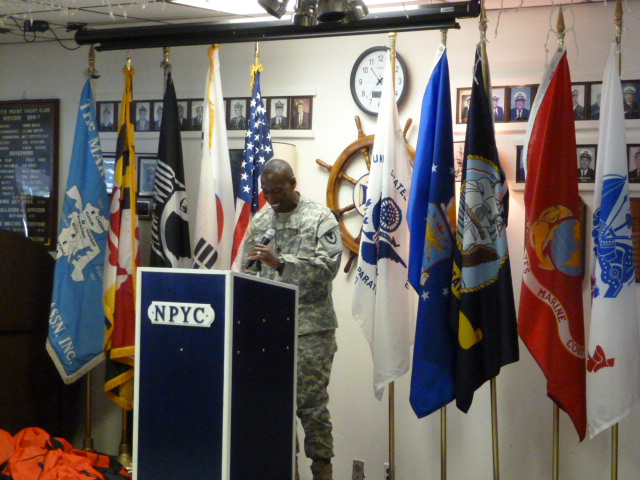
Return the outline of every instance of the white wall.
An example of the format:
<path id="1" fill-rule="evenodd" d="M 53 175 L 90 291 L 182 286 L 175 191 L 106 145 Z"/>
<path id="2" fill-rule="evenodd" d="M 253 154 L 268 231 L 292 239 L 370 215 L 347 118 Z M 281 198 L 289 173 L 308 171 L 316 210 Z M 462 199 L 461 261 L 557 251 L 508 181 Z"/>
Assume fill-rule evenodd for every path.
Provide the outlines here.
<path id="1" fill-rule="evenodd" d="M 260 51 L 265 70 L 262 79 L 263 95 L 293 95 L 314 92 L 314 138 L 284 138 L 298 147 L 298 187 L 307 196 L 324 202 L 328 173 L 314 162 L 318 157 L 331 165 L 346 146 L 357 138 L 353 116 L 360 115 L 365 133 L 373 134 L 375 119 L 360 112 L 352 101 L 349 88 L 350 68 L 359 54 L 370 46 L 388 44 L 387 35 L 292 41 L 262 42 Z M 378 402 L 373 397 L 370 349 L 351 318 L 351 289 L 353 274 L 340 273 L 334 284 L 334 297 L 339 321 L 337 354 L 330 389 L 336 445 L 335 479 L 350 479 L 352 459 L 364 460 L 366 479 L 383 480 L 383 463 L 388 461 L 387 401 Z M 544 377 L 523 344 L 519 363 L 505 367 L 497 380 L 501 474 L 504 479 L 537 480 L 551 475 L 552 403 L 547 399 Z M 0 46 L 1 100 L 56 98 L 61 99 L 61 198 L 66 180 L 80 90 L 85 78 L 87 47 L 69 53 L 55 44 Z M 539 83 L 546 62 L 545 42 L 551 25 L 550 8 L 542 7 L 503 12 L 495 37 L 498 12 L 489 11 L 488 50 L 494 86 Z M 488 383 L 477 392 L 472 408 L 466 416 L 450 406 L 448 410 L 449 479 L 492 478 L 492 461 L 489 393 Z M 396 382 L 396 467 L 398 479 L 439 479 L 439 414 L 418 421 L 408 403 L 409 375 Z M 606 7 L 602 4 L 574 6 L 575 30 L 566 36 L 573 81 L 600 81 L 613 35 L 613 2 Z M 566 414 L 560 413 L 560 478 L 591 480 L 609 478 L 610 432 L 580 443 Z M 408 135 L 410 143 L 415 146 L 421 101 L 440 36 L 438 31 L 399 34 L 397 48 L 409 66 L 411 86 L 400 112 L 402 122 L 411 117 L 415 122 Z M 511 123 L 496 125 L 498 147 L 512 190 L 508 232 L 516 297 L 520 290 L 524 224 L 523 193 L 514 188 L 515 153 L 524 136 L 524 126 Z M 202 97 L 207 66 L 207 46 L 172 48 L 171 60 L 179 98 Z M 475 44 L 479 37 L 476 19 L 461 20 L 461 30 L 449 32 L 448 42 L 452 89 L 470 87 Z M 225 45 L 221 51 L 224 96 L 249 96 L 249 68 L 253 61 L 254 44 Z M 134 50 L 134 99 L 156 99 L 162 96 L 161 50 Z M 121 414 L 94 387 L 94 435 L 96 449 L 117 454 Z M 620 424 L 620 479 L 640 479 L 640 408 Z M 117 100 L 122 95 L 123 81 L 121 71 L 127 52 L 99 52 L 96 66 L 102 75 L 97 84 L 97 100 Z M 640 63 L 635 50 L 640 43 L 638 2 L 628 1 L 623 42 L 623 79 L 640 78 Z M 200 142 L 197 134 L 187 134 L 184 143 L 189 201 L 194 215 Z M 597 122 L 577 122 L 578 143 L 597 143 Z M 139 134 L 137 151 L 152 152 L 158 147 L 155 133 Z M 627 121 L 627 143 L 640 143 L 640 120 Z M 103 150 L 114 151 L 114 134 L 103 137 Z M 455 125 L 455 140 L 464 139 L 464 126 Z M 230 148 L 242 148 L 242 138 L 231 138 Z M 310 478 L 304 459 L 301 471 L 303 480 Z M 592 204 L 592 194 L 583 190 L 585 203 Z M 565 15 L 568 28 L 574 22 L 570 11 Z M 585 304 L 588 310 L 588 289 L 585 281 Z M 556 43 L 553 35 L 548 42 L 552 51 Z M 144 225 L 143 238 L 148 235 L 148 224 Z M 98 385 L 99 370 L 93 380 Z"/>

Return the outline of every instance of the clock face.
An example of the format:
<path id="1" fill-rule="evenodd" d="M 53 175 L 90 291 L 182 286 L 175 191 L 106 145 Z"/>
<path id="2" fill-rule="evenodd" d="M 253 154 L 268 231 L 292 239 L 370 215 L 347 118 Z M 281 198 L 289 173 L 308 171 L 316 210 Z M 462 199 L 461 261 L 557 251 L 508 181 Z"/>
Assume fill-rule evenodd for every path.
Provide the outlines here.
<path id="1" fill-rule="evenodd" d="M 356 61 L 352 69 L 350 82 L 352 96 L 359 108 L 370 115 L 377 116 L 379 109 L 382 90 L 383 76 L 389 50 L 389 47 L 372 47 L 363 52 Z M 396 53 L 395 82 L 396 103 L 400 104 L 406 95 L 408 84 L 408 71 L 406 65 L 400 55 Z"/>

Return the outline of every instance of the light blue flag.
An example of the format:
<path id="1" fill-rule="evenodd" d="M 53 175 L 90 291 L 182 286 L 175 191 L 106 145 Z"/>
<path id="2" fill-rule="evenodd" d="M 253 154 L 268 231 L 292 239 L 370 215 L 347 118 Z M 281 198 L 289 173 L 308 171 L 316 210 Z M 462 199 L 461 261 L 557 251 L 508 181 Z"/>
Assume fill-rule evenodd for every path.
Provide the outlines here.
<path id="1" fill-rule="evenodd" d="M 47 348 L 65 384 L 71 383 L 102 361 L 104 344 L 103 276 L 109 221 L 109 205 L 104 176 L 103 158 L 97 128 L 95 105 L 92 86 L 89 78 L 83 89 L 80 102 L 67 186 L 57 241 L 57 252 Z"/>
<path id="2" fill-rule="evenodd" d="M 417 316 L 410 398 L 412 407 L 419 419 L 448 404 L 455 397 L 455 337 L 450 325 L 449 308 L 453 258 L 453 246 L 452 221 L 455 217 L 454 196 L 455 178 L 449 73 L 446 49 L 442 44 L 438 49 L 434 68 L 424 95 L 408 212 L 410 235 L 409 280 L 420 297 Z"/>

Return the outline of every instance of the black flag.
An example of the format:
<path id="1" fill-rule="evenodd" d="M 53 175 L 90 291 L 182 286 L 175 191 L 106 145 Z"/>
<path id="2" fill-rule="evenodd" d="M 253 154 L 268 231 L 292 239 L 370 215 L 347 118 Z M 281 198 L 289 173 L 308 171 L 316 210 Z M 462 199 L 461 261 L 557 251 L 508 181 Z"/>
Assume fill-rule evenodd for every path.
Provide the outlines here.
<path id="1" fill-rule="evenodd" d="M 183 161 L 180 126 L 175 88 L 170 73 L 167 74 L 158 150 L 158 160 L 154 183 L 154 204 L 152 218 L 152 246 L 150 258 L 150 265 L 156 267 L 191 268 L 192 264 L 189 231 L 187 201 L 183 167 Z"/>

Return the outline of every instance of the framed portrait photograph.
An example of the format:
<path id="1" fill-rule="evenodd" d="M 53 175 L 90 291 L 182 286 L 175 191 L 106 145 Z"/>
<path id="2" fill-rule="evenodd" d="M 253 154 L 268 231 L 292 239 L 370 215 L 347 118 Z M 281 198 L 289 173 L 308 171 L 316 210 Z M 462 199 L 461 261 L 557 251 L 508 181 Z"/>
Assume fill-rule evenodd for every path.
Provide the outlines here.
<path id="1" fill-rule="evenodd" d="M 578 183 L 595 183 L 595 178 L 596 154 L 597 147 L 596 145 L 579 145 L 577 148 Z"/>
<path id="2" fill-rule="evenodd" d="M 151 101 L 140 101 L 135 103 L 134 101 L 132 111 L 133 118 L 132 120 L 135 126 L 135 131 L 151 131 Z"/>
<path id="3" fill-rule="evenodd" d="M 204 100 L 190 100 L 190 110 L 192 117 L 189 119 L 191 120 L 190 125 L 190 130 L 201 131 L 203 124 L 204 108 Z"/>
<path id="4" fill-rule="evenodd" d="M 118 102 L 97 102 L 96 106 L 96 110 L 98 126 L 99 131 L 109 132 L 116 131 L 117 129 L 118 118 L 117 113 Z"/>
<path id="5" fill-rule="evenodd" d="M 602 91 L 602 82 L 594 82 L 587 84 L 588 101 L 587 104 L 588 105 L 587 112 L 587 119 L 596 120 L 600 119 L 600 107 Z"/>
<path id="6" fill-rule="evenodd" d="M 640 100 L 640 81 L 623 81 L 622 84 L 625 119 L 635 119 L 640 118 L 640 111 L 638 107 Z"/>
<path id="7" fill-rule="evenodd" d="M 290 128 L 288 112 L 289 112 L 289 99 L 286 97 L 273 97 L 268 99 L 268 109 L 271 129 L 282 130 L 286 130 Z"/>
<path id="8" fill-rule="evenodd" d="M 455 180 L 456 182 L 460 182 L 462 177 L 462 172 L 464 160 L 464 153 L 465 141 L 458 141 L 453 143 L 454 151 L 454 158 Z"/>
<path id="9" fill-rule="evenodd" d="M 506 96 L 506 87 L 498 87 L 496 88 L 492 88 L 492 105 L 494 120 L 494 122 L 505 122 L 507 117 L 506 117 L 505 113 L 508 107 L 508 99 Z"/>
<path id="10" fill-rule="evenodd" d="M 154 191 L 155 172 L 157 164 L 157 156 L 152 154 L 138 154 L 138 196 L 152 196 Z"/>
<path id="11" fill-rule="evenodd" d="M 162 118 L 163 110 L 163 101 L 152 101 L 151 103 L 152 119 L 151 117 L 152 126 L 152 130 L 159 131 L 161 127 Z"/>
<path id="12" fill-rule="evenodd" d="M 640 144 L 628 144 L 627 147 L 628 162 L 629 180 L 630 183 L 640 183 Z"/>
<path id="13" fill-rule="evenodd" d="M 185 100 L 178 100 L 177 102 L 178 118 L 181 131 L 182 130 L 188 130 L 190 126 L 189 120 L 190 116 L 189 107 L 189 101 Z"/>
<path id="14" fill-rule="evenodd" d="M 582 83 L 572 83 L 572 101 L 574 116 L 574 120 L 587 120 L 585 107 L 586 103 L 586 84 Z"/>
<path id="15" fill-rule="evenodd" d="M 457 96 L 456 123 L 460 124 L 464 123 L 464 124 L 468 123 L 470 101 L 471 93 L 471 89 L 465 89 L 457 88 Z"/>
<path id="16" fill-rule="evenodd" d="M 312 97 L 295 97 L 291 98 L 290 113 L 290 129 L 299 129 L 306 130 L 312 128 Z"/>
<path id="17" fill-rule="evenodd" d="M 510 106 L 508 120 L 512 122 L 521 122 L 528 121 L 530 114 L 531 107 L 535 93 L 535 85 L 527 85 L 525 86 L 513 86 L 509 87 L 509 102 Z"/>
<path id="18" fill-rule="evenodd" d="M 516 183 L 525 183 L 526 174 L 523 159 L 523 147 L 524 146 L 520 145 L 516 147 Z"/>
<path id="19" fill-rule="evenodd" d="M 136 212 L 139 220 L 150 220 L 152 216 L 153 210 L 153 197 L 142 197 L 138 196 L 136 203 Z"/>
<path id="20" fill-rule="evenodd" d="M 231 98 L 226 101 L 228 102 L 227 109 L 227 128 L 230 130 L 246 130 L 248 125 L 247 121 L 248 115 L 248 109 L 249 102 L 247 98 Z"/>
<path id="21" fill-rule="evenodd" d="M 105 181 L 106 187 L 108 195 L 112 194 L 114 185 L 115 177 L 115 163 L 116 159 L 115 157 L 115 153 L 103 153 L 103 158 Z"/>

